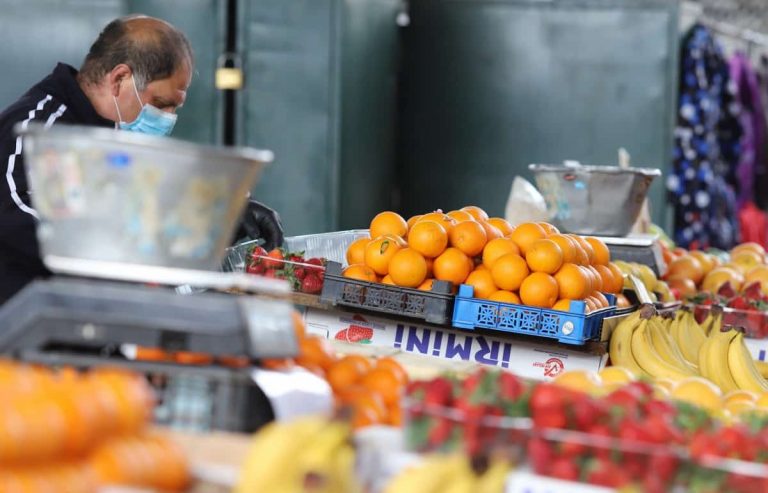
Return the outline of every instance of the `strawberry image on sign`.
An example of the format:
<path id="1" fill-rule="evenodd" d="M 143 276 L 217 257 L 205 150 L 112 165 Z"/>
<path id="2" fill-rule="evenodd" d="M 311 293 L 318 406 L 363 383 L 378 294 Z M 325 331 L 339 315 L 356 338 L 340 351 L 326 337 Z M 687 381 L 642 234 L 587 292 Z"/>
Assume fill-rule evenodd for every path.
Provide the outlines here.
<path id="1" fill-rule="evenodd" d="M 342 330 L 336 333 L 334 339 L 353 343 L 370 344 L 374 334 L 373 329 L 355 324 L 351 324 L 348 328 Z M 359 315 L 354 315 L 353 319 L 365 323 L 365 319 Z"/>

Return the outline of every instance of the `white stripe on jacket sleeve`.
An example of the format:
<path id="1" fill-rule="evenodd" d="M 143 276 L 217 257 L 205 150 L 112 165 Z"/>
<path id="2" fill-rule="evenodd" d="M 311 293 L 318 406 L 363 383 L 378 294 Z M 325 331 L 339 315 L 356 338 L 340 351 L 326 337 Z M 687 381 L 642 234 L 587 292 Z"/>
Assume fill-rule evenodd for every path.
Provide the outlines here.
<path id="1" fill-rule="evenodd" d="M 22 140 L 21 136 L 17 136 L 15 144 L 15 150 L 9 157 L 7 163 L 6 177 L 12 200 L 22 211 L 31 215 L 39 219 L 37 212 L 23 202 L 19 196 L 13 175 L 15 168 L 16 158 L 22 154 Z M 26 129 L 30 121 L 34 119 L 35 115 L 38 111 L 42 111 L 46 104 L 53 99 L 51 95 L 46 95 L 43 99 L 38 102 L 35 108 L 29 112 L 28 116 L 21 124 L 22 129 Z M 49 128 L 67 109 L 66 105 L 61 104 L 57 111 L 49 116 L 45 124 L 45 128 Z"/>

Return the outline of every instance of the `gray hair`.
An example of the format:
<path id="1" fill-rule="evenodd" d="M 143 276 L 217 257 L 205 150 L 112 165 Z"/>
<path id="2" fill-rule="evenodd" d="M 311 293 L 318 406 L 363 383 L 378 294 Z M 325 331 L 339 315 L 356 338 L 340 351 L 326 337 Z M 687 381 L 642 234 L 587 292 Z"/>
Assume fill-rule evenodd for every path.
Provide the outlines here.
<path id="1" fill-rule="evenodd" d="M 91 47 L 80 69 L 80 78 L 89 84 L 96 84 L 117 65 L 126 64 L 132 69 L 138 91 L 143 91 L 148 83 L 170 77 L 179 69 L 187 65 L 192 71 L 194 59 L 190 43 L 185 35 L 167 22 L 145 16 L 134 15 L 115 19 L 105 27 Z"/>

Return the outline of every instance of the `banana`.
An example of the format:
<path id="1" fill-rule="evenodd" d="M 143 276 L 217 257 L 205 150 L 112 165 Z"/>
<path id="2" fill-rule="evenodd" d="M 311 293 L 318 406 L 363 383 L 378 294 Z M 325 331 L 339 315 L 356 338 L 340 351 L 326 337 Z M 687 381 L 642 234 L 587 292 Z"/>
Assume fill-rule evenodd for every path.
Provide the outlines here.
<path id="1" fill-rule="evenodd" d="M 466 467 L 467 459 L 462 455 L 445 456 L 439 455 L 428 457 L 422 462 L 406 469 L 389 482 L 382 493 L 436 493 L 444 491 L 453 481 L 454 472 L 461 467 Z"/>
<path id="2" fill-rule="evenodd" d="M 355 485 L 354 476 L 354 450 L 348 443 L 350 431 L 346 425 L 338 422 L 330 422 L 305 445 L 296 457 L 294 467 L 302 478 L 311 473 L 322 479 L 321 484 L 313 490 L 319 493 L 331 493 L 342 491 L 352 493 L 361 489 Z"/>
<path id="3" fill-rule="evenodd" d="M 625 367 L 634 373 L 638 376 L 644 375 L 649 376 L 638 364 L 633 356 L 631 348 L 631 341 L 632 335 L 640 321 L 640 311 L 637 310 L 620 322 L 614 330 L 611 336 L 609 350 L 610 358 L 613 365 Z"/>
<path id="4" fill-rule="evenodd" d="M 512 468 L 510 463 L 505 459 L 500 457 L 492 459 L 491 463 L 488 469 L 478 478 L 475 493 L 504 493 L 507 480 L 510 472 Z"/>
<path id="5" fill-rule="evenodd" d="M 710 333 L 716 317 L 715 317 L 712 310 L 710 310 L 707 315 L 705 319 L 701 324 L 701 326 L 706 335 L 709 336 Z"/>
<path id="6" fill-rule="evenodd" d="M 643 319 L 633 333 L 631 339 L 631 350 L 634 357 L 639 366 L 643 369 L 645 373 L 655 377 L 661 377 L 673 379 L 675 381 L 683 379 L 691 375 L 690 372 L 684 372 L 680 370 L 673 365 L 662 359 L 650 343 L 647 332 L 648 321 Z"/>
<path id="7" fill-rule="evenodd" d="M 731 341 L 728 350 L 728 365 L 735 381 L 741 389 L 762 393 L 768 391 L 768 383 L 761 375 L 750 353 L 743 340 L 744 336 L 743 333 L 738 333 Z"/>
<path id="8" fill-rule="evenodd" d="M 695 321 L 691 312 L 683 312 L 676 317 L 671 327 L 671 333 L 685 359 L 691 364 L 698 365 L 698 360 L 699 350 L 706 340 L 706 336 L 701 328 Z"/>
<path id="9" fill-rule="evenodd" d="M 650 319 L 647 325 L 647 331 L 652 345 L 661 358 L 684 373 L 690 373 L 691 376 L 698 375 L 698 365 L 693 365 L 686 360 L 680 352 L 679 348 L 670 336 L 660 324 L 661 320 L 656 317 Z"/>
<path id="10" fill-rule="evenodd" d="M 301 490 L 304 478 L 299 476 L 295 463 L 296 458 L 312 439 L 322 431 L 328 424 L 327 420 L 317 417 L 298 419 L 288 423 L 280 422 L 273 422 L 263 427 L 256 435 L 251 446 L 234 493 L 248 493 L 258 491 L 268 491 L 272 493 L 287 493 Z"/>
<path id="11" fill-rule="evenodd" d="M 755 363 L 760 373 L 764 378 L 768 378 L 768 362 L 757 360 L 755 360 Z"/>
<path id="12" fill-rule="evenodd" d="M 732 375 L 729 366 L 723 363 L 728 361 L 728 354 L 730 342 L 736 335 L 736 331 L 722 332 L 718 331 L 712 333 L 707 339 L 700 349 L 699 358 L 699 367 L 703 376 L 718 385 L 724 393 L 739 389 Z"/>

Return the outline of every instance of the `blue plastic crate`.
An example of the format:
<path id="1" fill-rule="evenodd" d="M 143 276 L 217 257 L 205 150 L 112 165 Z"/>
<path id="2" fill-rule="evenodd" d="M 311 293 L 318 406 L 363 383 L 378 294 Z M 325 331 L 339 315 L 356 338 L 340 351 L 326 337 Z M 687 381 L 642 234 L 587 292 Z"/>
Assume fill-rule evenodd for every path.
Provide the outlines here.
<path id="1" fill-rule="evenodd" d="M 501 303 L 473 297 L 474 289 L 468 285 L 461 285 L 455 300 L 452 325 L 457 328 L 474 330 L 476 327 L 500 331 L 555 339 L 562 343 L 574 345 L 582 345 L 587 341 L 599 338 L 603 319 L 615 313 L 615 295 L 605 294 L 612 306 L 585 315 L 586 305 L 580 301 L 571 301 L 570 312 L 565 312 L 520 305 Z"/>

